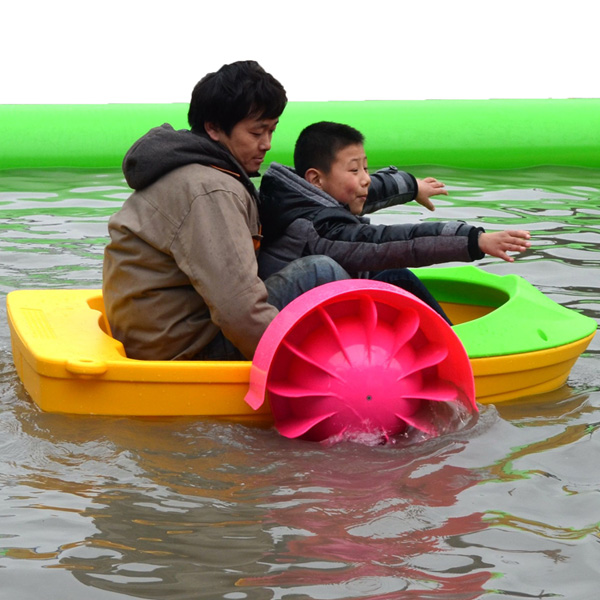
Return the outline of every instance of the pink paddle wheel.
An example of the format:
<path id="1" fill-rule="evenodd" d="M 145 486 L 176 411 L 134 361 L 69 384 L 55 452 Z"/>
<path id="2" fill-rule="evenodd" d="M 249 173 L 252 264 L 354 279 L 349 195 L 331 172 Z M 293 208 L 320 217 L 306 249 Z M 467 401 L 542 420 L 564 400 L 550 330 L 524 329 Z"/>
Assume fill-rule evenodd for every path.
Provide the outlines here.
<path id="1" fill-rule="evenodd" d="M 245 399 L 254 410 L 261 406 L 267 392 L 277 431 L 286 437 L 319 440 L 363 434 L 380 434 L 385 438 L 402 433 L 410 426 L 433 436 L 438 431 L 432 416 L 432 403 L 458 403 L 461 409 L 470 413 L 477 411 L 472 370 L 464 347 L 450 326 L 430 307 L 410 293 L 389 284 L 367 280 L 347 280 L 323 285 L 304 294 L 284 308 L 267 329 L 258 346 L 251 369 L 250 387 Z"/>

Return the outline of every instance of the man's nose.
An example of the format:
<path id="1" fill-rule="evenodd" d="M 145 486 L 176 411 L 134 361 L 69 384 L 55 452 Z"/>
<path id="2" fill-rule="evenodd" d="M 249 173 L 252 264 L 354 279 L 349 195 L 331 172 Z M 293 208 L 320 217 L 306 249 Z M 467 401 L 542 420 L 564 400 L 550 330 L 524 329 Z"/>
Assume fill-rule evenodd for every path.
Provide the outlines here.
<path id="1" fill-rule="evenodd" d="M 262 136 L 261 135 L 260 144 L 260 148 L 263 150 L 267 151 L 271 149 L 272 134 L 266 134 Z"/>

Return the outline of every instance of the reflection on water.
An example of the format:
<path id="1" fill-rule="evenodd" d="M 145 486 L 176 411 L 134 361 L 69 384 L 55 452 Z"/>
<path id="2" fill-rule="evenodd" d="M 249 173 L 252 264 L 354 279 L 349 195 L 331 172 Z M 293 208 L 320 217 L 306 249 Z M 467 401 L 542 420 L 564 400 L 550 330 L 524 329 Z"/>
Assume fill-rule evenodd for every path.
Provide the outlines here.
<path id="1" fill-rule="evenodd" d="M 43 414 L 31 404 L 13 368 L 4 301 L 0 308 L 0 488 L 0 581 L 6 598 L 174 598 L 272 599 L 521 598 L 589 598 L 595 595 L 600 557 L 600 477 L 598 469 L 600 416 L 599 337 L 574 367 L 568 385 L 554 392 L 509 405 L 483 407 L 478 419 L 462 431 L 419 443 L 380 447 L 343 443 L 331 447 L 280 438 L 273 430 L 191 419 L 120 419 Z M 533 232 L 535 248 L 512 265 L 488 258 L 479 263 L 489 272 L 520 274 L 558 302 L 600 319 L 600 208 L 600 171 L 568 168 L 496 172 L 451 171 L 433 168 L 413 170 L 417 176 L 434 175 L 447 182 L 451 195 L 438 200 L 434 215 L 414 205 L 397 208 L 377 217 L 377 223 L 391 223 L 426 218 L 461 219 L 493 229 L 525 227 Z M 0 293 L 27 287 L 99 287 L 107 219 L 129 193 L 118 171 L 4 171 L 0 186 Z"/>

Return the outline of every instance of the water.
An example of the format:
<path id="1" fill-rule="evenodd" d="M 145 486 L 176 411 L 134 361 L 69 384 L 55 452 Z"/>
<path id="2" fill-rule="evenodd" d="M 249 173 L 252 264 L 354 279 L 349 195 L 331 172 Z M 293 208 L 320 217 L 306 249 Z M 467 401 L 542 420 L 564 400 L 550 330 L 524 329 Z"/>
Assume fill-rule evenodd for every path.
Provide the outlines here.
<path id="1" fill-rule="evenodd" d="M 284 439 L 272 430 L 191 418 L 149 419 L 78 417 L 40 413 L 30 401 L 13 368 L 4 300 L 0 308 L 0 596 L 13 600 L 143 598 L 257 600 L 548 598 L 595 598 L 600 574 L 600 386 L 600 336 L 596 337 L 562 389 L 514 404 L 483 407 L 478 418 L 464 429 L 433 440 L 384 446 L 344 443 L 330 446 Z M 520 274 L 558 302 L 600 319 L 600 171 L 566 168 L 497 172 L 413 169 L 417 176 L 434 175 L 447 182 L 451 196 L 438 199 L 434 215 L 417 206 L 401 207 L 377 217 L 377 222 L 390 223 L 421 218 L 460 219 L 492 229 L 530 228 L 535 247 L 512 265 L 492 258 L 479 263 L 486 271 Z M 34 171 L 2 171 L 0 186 L 0 294 L 19 288 L 99 287 L 107 219 L 129 194 L 119 171 Z"/>

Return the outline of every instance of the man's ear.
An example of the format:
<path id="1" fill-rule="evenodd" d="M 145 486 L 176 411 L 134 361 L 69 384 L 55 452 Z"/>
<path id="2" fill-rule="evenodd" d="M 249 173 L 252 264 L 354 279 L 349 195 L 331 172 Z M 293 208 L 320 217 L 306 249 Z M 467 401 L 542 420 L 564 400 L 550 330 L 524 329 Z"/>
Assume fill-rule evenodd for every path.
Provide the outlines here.
<path id="1" fill-rule="evenodd" d="M 321 173 L 318 169 L 314 168 L 309 168 L 306 172 L 304 176 L 305 180 L 311 184 L 321 189 L 322 189 Z"/>
<path id="2" fill-rule="evenodd" d="M 209 136 L 213 141 L 219 142 L 221 141 L 222 129 L 213 123 L 205 122 L 204 127 L 206 131 Z"/>

